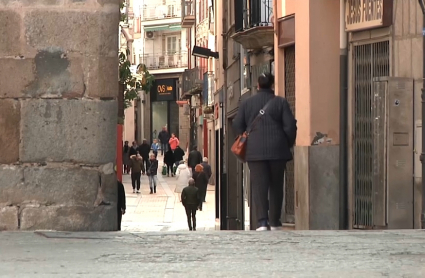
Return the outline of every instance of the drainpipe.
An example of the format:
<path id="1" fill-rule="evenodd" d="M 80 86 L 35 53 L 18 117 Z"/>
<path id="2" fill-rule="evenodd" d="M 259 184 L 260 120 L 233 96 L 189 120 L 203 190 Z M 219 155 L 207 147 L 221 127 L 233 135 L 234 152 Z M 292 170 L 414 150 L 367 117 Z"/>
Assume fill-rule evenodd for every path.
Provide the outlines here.
<path id="1" fill-rule="evenodd" d="M 227 23 L 228 9 L 228 0 L 222 0 L 222 8 L 223 12 L 222 17 L 222 34 L 223 44 L 222 51 L 223 55 L 222 66 L 224 75 L 223 78 L 223 89 L 222 118 L 222 123 L 223 141 L 220 145 L 221 148 L 229 149 L 226 143 L 227 140 L 226 137 L 228 133 L 224 131 L 227 129 L 226 117 L 227 113 L 227 107 L 226 103 L 227 99 L 227 70 L 228 54 L 227 50 L 228 38 L 228 27 Z M 228 230 L 228 204 L 227 175 L 227 167 L 228 159 L 227 161 L 228 151 L 221 151 L 220 153 L 225 156 L 221 158 L 221 163 L 224 164 L 222 168 L 220 187 L 220 230 Z"/>
<path id="2" fill-rule="evenodd" d="M 340 134 L 339 157 L 339 229 L 342 230 L 348 229 L 348 196 L 347 159 L 348 153 L 347 134 L 348 130 L 347 126 L 348 122 L 348 108 L 347 101 L 348 103 L 347 89 L 348 85 L 347 78 L 348 73 L 347 36 L 345 29 L 345 0 L 340 0 Z"/>
<path id="3" fill-rule="evenodd" d="M 423 35 L 423 85 L 421 97 L 422 107 L 422 150 L 421 152 L 420 159 L 422 166 L 422 205 L 421 224 L 423 230 L 425 227 L 425 152 L 424 154 L 425 148 L 425 130 L 424 126 L 425 120 L 425 5 L 423 0 L 418 0 L 423 14 L 423 31 L 422 29 Z"/>

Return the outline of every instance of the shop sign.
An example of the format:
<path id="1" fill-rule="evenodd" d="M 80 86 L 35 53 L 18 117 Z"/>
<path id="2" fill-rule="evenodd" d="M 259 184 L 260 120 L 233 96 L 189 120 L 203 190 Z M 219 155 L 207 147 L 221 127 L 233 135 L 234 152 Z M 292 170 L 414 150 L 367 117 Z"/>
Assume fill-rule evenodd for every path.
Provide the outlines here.
<path id="1" fill-rule="evenodd" d="M 346 0 L 346 13 L 345 15 L 346 31 L 350 32 L 390 26 L 392 25 L 393 0 Z"/>
<path id="2" fill-rule="evenodd" d="M 176 88 L 176 84 L 175 79 L 157 79 L 155 83 L 156 83 L 154 87 L 156 95 L 156 100 L 161 101 L 175 100 Z"/>

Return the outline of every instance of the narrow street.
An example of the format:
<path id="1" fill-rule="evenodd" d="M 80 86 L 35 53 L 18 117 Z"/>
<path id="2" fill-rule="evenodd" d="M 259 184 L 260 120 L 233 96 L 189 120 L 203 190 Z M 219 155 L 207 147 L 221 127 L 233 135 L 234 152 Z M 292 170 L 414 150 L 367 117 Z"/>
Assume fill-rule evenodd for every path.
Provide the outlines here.
<path id="1" fill-rule="evenodd" d="M 187 222 L 184 208 L 179 200 L 179 193 L 175 193 L 176 181 L 175 177 L 162 176 L 163 157 L 159 155 L 158 179 L 157 194 L 149 194 L 150 190 L 147 176 L 142 176 L 140 194 L 132 193 L 131 179 L 130 175 L 123 175 L 123 183 L 125 187 L 127 208 L 126 214 L 123 216 L 122 225 L 122 231 L 140 232 L 145 231 L 155 232 L 162 231 L 176 231 L 187 230 Z M 203 207 L 203 210 L 197 212 L 197 230 L 202 231 L 215 230 L 215 186 L 209 185 L 207 193 L 206 202 Z"/>
<path id="2" fill-rule="evenodd" d="M 15 277 L 24 278 L 42 277 L 49 278 L 88 277 L 92 278 L 117 277 L 276 277 L 369 277 L 425 277 L 425 232 L 421 230 L 395 230 L 391 231 L 292 231 L 270 232 L 237 231 L 161 232 L 117 232 L 99 233 L 77 232 L 73 233 L 44 231 L 36 232 L 0 232 L 0 277 L 11 278 Z"/>

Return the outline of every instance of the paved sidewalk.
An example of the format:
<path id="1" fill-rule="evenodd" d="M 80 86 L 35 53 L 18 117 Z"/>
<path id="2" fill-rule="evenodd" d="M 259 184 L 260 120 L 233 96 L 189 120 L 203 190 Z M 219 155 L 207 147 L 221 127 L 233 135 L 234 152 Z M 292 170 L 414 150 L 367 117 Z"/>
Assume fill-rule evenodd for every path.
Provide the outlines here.
<path id="1" fill-rule="evenodd" d="M 121 277 L 125 278 L 140 277 L 293 277 L 341 277 L 345 278 L 354 277 L 425 277 L 425 230 L 406 230 L 404 231 L 301 231 L 279 232 L 253 232 L 249 231 L 231 232 L 218 231 L 202 232 L 177 232 L 131 233 L 125 232 L 105 233 L 15 232 L 0 232 L 0 277 L 15 278 L 32 278 L 39 277 L 46 278 L 85 277 L 90 278 Z"/>
<path id="2" fill-rule="evenodd" d="M 125 187 L 126 194 L 127 210 L 122 220 L 122 231 L 174 231 L 187 230 L 187 222 L 184 208 L 179 200 L 179 194 L 174 192 L 176 185 L 176 178 L 172 177 L 162 176 L 163 157 L 158 156 L 159 165 L 158 172 L 158 179 L 157 194 L 149 194 L 150 192 L 147 176 L 142 176 L 141 183 L 141 194 L 132 193 L 131 179 L 130 175 L 123 175 L 123 183 Z M 215 187 L 210 185 L 207 192 L 206 202 L 203 206 L 203 211 L 197 211 L 197 230 L 215 230 Z"/>

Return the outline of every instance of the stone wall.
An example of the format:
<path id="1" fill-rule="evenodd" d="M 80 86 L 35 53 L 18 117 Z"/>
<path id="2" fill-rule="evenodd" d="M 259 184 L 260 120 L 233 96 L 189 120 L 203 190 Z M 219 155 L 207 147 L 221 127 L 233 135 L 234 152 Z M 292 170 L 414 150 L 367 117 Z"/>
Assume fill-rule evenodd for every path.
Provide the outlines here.
<path id="1" fill-rule="evenodd" d="M 0 230 L 33 230 L 38 229 L 104 231 L 117 229 L 116 201 L 117 197 L 116 178 L 113 168 L 116 154 L 116 141 L 118 74 L 117 64 L 119 11 L 119 0 L 0 0 Z"/>

